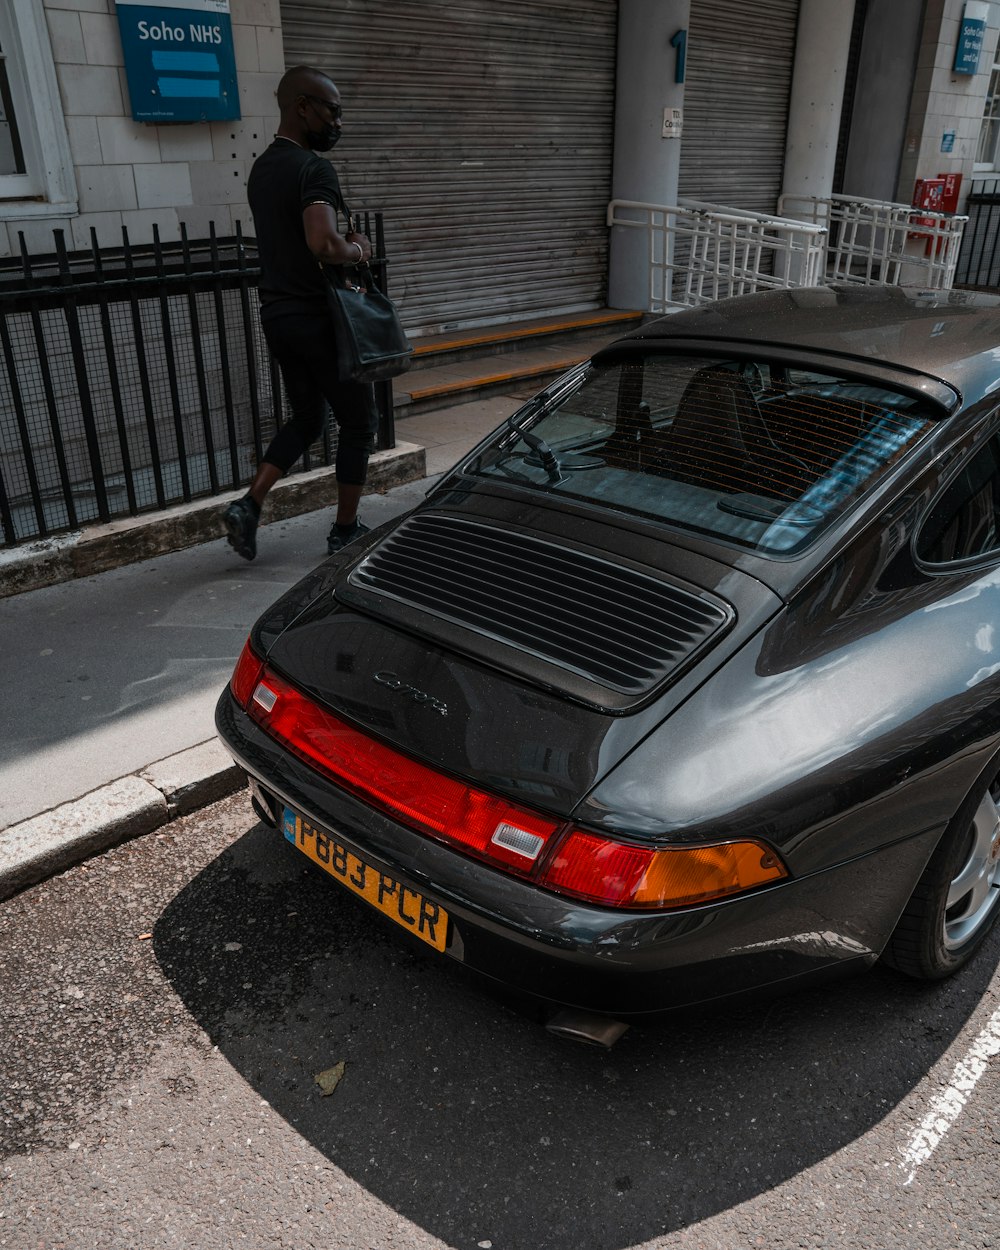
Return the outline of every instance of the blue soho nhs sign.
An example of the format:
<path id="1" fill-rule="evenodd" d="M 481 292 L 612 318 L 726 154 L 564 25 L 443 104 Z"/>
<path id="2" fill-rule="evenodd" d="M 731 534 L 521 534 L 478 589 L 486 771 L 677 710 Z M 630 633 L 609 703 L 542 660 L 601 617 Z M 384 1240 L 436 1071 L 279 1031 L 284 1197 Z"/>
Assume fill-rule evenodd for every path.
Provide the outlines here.
<path id="1" fill-rule="evenodd" d="M 228 0 L 117 0 L 116 8 L 123 49 L 133 120 L 160 123 L 228 120 L 240 118 L 239 97 Z"/>

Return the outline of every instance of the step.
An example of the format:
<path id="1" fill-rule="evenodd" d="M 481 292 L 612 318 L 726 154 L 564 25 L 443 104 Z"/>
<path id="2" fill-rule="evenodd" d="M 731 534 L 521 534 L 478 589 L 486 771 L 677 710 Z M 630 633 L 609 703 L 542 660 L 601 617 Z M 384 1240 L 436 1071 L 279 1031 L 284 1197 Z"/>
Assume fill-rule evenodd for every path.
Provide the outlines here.
<path id="1" fill-rule="evenodd" d="M 598 328 L 603 331 L 585 336 L 573 336 L 569 343 L 556 335 L 539 340 L 527 337 L 504 352 L 480 357 L 463 357 L 409 371 L 394 381 L 394 409 L 397 419 L 464 403 L 478 396 L 507 391 L 532 393 L 621 336 L 624 328 L 613 324 Z"/>
<path id="2" fill-rule="evenodd" d="M 605 308 L 579 313 L 543 317 L 421 337 L 414 340 L 414 355 L 411 371 L 435 367 L 443 362 L 513 352 L 527 346 L 557 339 L 565 343 L 579 338 L 597 335 L 617 336 L 640 324 L 644 314 L 640 312 Z"/>
<path id="3" fill-rule="evenodd" d="M 480 395 L 523 388 L 531 382 L 536 390 L 619 336 L 611 335 L 571 345 L 553 345 L 547 348 L 524 349 L 505 354 L 502 361 L 496 357 L 466 360 L 408 373 L 394 380 L 394 411 L 397 418 L 464 403 Z"/>

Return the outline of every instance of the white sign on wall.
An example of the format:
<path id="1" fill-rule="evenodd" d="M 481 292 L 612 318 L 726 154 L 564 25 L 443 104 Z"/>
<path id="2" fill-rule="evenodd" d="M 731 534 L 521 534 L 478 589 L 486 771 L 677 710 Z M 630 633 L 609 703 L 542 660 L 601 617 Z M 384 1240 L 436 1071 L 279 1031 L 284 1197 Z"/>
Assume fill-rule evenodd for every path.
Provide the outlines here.
<path id="1" fill-rule="evenodd" d="M 681 138 L 683 123 L 683 108 L 665 107 L 663 111 L 662 138 Z"/>

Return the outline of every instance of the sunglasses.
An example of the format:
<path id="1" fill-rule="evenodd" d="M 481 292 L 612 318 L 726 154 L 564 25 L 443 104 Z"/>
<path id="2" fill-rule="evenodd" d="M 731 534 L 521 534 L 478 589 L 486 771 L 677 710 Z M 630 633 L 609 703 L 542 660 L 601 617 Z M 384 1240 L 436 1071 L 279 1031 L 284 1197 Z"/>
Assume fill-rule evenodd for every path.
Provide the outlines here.
<path id="1" fill-rule="evenodd" d="M 342 119 L 343 113 L 340 103 L 306 94 L 302 97 L 315 105 L 323 105 L 328 111 L 332 119 L 338 121 Z"/>

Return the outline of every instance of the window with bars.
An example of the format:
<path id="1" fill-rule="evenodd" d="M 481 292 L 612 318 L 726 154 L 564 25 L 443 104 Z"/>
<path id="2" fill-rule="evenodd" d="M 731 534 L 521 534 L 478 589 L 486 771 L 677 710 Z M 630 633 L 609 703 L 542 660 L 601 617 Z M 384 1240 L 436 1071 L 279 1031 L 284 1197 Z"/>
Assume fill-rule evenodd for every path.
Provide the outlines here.
<path id="1" fill-rule="evenodd" d="M 1000 45 L 994 49 L 993 64 L 980 129 L 975 162 L 976 170 L 985 172 L 997 168 L 1000 161 Z"/>
<path id="2" fill-rule="evenodd" d="M 0 176 L 22 175 L 26 172 L 22 146 L 18 129 L 17 118 L 12 96 L 8 66 L 8 57 L 0 40 Z"/>
<path id="3" fill-rule="evenodd" d="M 37 0 L 4 0 L 0 5 L 0 217 L 9 219 L 70 216 L 77 212 L 75 179 L 64 117 L 43 5 Z"/>

